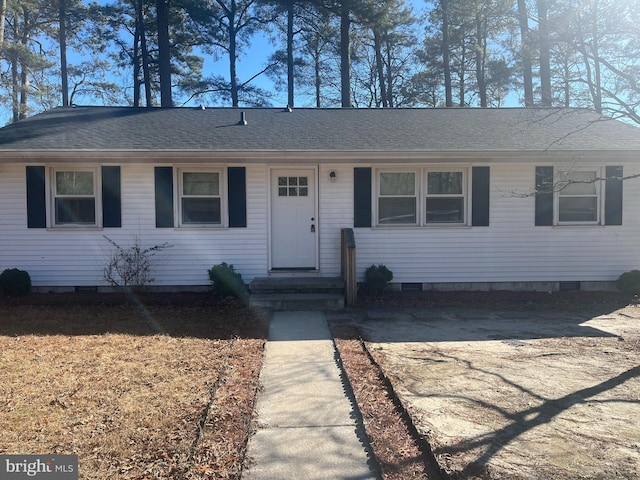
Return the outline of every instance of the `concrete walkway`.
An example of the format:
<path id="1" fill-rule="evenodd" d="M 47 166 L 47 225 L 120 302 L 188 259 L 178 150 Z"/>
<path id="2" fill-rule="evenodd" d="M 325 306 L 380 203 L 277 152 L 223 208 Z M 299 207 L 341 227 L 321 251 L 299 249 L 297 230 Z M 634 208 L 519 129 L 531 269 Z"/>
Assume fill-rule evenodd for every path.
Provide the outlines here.
<path id="1" fill-rule="evenodd" d="M 345 389 L 336 360 L 336 351 L 323 312 L 276 312 L 272 316 L 260 380 L 262 388 L 257 400 L 256 433 L 250 438 L 247 451 L 248 465 L 242 475 L 243 480 L 308 479 L 375 479 L 380 477 L 372 466 L 364 434 L 358 425 L 350 397 Z"/>

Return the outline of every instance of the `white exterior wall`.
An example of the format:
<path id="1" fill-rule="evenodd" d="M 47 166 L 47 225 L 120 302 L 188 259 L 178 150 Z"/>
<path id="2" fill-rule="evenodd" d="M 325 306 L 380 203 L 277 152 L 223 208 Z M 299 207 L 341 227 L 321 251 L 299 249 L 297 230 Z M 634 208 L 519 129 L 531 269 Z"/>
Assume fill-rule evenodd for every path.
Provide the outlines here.
<path id="1" fill-rule="evenodd" d="M 429 283 L 458 282 L 612 281 L 625 271 L 640 267 L 640 179 L 624 181 L 623 226 L 572 226 L 534 227 L 534 196 L 519 198 L 510 192 L 530 192 L 534 184 L 535 166 L 531 164 L 493 164 L 491 168 L 490 227 L 439 226 L 435 227 L 379 227 L 354 229 L 357 248 L 358 275 L 361 280 L 368 265 L 383 263 L 394 272 L 394 282 Z M 268 274 L 269 170 L 267 165 L 247 165 L 247 228 L 155 228 L 153 164 L 121 165 L 122 193 L 122 228 L 88 229 L 27 229 L 25 164 L 1 164 L 0 169 L 0 270 L 16 267 L 28 271 L 35 287 L 64 287 L 106 285 L 101 275 L 105 257 L 113 249 L 103 237 L 107 236 L 123 246 L 129 246 L 137 235 L 145 248 L 166 242 L 174 246 L 160 253 L 153 286 L 209 285 L 207 269 L 222 261 L 233 264 L 246 281 Z M 318 169 L 319 198 L 318 213 L 319 275 L 334 276 L 340 275 L 340 228 L 353 227 L 353 164 L 321 165 Z M 632 175 L 634 167 L 625 165 L 625 175 Z M 336 171 L 336 182 L 329 182 L 330 171 Z M 622 164 L 613 160 L 607 164 Z"/>
<path id="2" fill-rule="evenodd" d="M 518 198 L 518 194 L 526 194 L 533 190 L 535 182 L 535 166 L 530 164 L 493 164 L 490 173 L 490 227 L 447 226 L 403 228 L 384 227 L 355 229 L 359 278 L 363 279 L 363 272 L 369 265 L 383 263 L 394 273 L 394 283 L 500 282 L 609 281 L 615 280 L 622 272 L 640 267 L 640 179 L 624 181 L 623 226 L 588 225 L 543 227 L 534 225 L 535 200 L 533 195 Z M 625 166 L 625 176 L 633 174 L 631 166 Z"/>
<path id="3" fill-rule="evenodd" d="M 64 287 L 105 285 L 102 273 L 106 256 L 114 249 L 103 236 L 107 236 L 123 247 L 130 246 L 138 235 L 143 248 L 168 242 L 172 247 L 162 251 L 154 258 L 157 265 L 152 272 L 154 286 L 210 285 L 207 270 L 215 264 L 226 262 L 234 265 L 246 282 L 258 275 L 265 275 L 267 268 L 267 186 L 265 182 L 266 166 L 247 166 L 247 228 L 155 228 L 154 164 L 121 165 L 122 215 L 122 227 L 98 229 L 27 229 L 25 165 L 0 165 L 0 271 L 7 268 L 19 268 L 29 272 L 34 286 L 48 286 Z"/>

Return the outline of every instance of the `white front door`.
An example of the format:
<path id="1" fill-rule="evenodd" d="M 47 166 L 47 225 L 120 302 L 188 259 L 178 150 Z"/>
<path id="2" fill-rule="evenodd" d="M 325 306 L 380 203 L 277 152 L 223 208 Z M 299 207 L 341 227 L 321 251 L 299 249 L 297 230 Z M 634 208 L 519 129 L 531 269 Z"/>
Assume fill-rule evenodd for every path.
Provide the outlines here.
<path id="1" fill-rule="evenodd" d="M 317 269 L 317 263 L 316 177 L 314 168 L 300 168 L 298 169 L 275 169 L 271 171 L 271 269 Z"/>

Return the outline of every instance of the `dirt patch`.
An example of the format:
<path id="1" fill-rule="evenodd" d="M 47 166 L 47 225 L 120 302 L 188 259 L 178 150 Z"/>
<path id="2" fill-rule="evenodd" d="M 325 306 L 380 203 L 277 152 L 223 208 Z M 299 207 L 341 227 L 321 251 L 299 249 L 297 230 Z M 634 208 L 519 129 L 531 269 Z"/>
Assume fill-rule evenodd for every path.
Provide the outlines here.
<path id="1" fill-rule="evenodd" d="M 0 369 L 4 377 L 0 385 L 0 454 L 78 454 L 81 479 L 206 478 L 239 478 L 242 466 L 260 368 L 266 331 L 262 320 L 252 311 L 240 304 L 206 295 L 126 297 L 109 295 L 33 295 L 16 299 L 0 299 Z"/>
<path id="2" fill-rule="evenodd" d="M 598 316 L 554 311 L 504 311 L 413 307 L 397 310 L 369 310 L 358 322 L 373 356 L 389 379 L 419 432 L 427 438 L 439 463 L 452 478 L 515 479 L 634 479 L 640 477 L 640 336 L 640 308 L 629 307 Z"/>

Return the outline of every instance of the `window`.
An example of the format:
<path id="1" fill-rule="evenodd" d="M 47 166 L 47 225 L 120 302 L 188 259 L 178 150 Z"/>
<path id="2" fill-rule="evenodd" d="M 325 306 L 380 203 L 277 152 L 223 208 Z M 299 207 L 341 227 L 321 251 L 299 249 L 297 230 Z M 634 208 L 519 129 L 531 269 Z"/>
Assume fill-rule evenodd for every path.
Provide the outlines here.
<path id="1" fill-rule="evenodd" d="M 181 194 L 181 225 L 222 225 L 222 212 L 221 171 L 182 171 L 180 176 L 181 182 L 180 188 Z"/>
<path id="2" fill-rule="evenodd" d="M 53 198 L 53 217 L 55 226 L 76 225 L 97 225 L 97 201 L 96 196 L 97 172 L 93 169 L 57 169 L 53 170 L 52 194 Z"/>
<path id="3" fill-rule="evenodd" d="M 426 190 L 426 223 L 464 223 L 465 219 L 464 215 L 465 191 L 463 171 L 427 171 Z"/>
<path id="4" fill-rule="evenodd" d="M 471 220 L 467 213 L 469 197 L 468 169 L 440 169 L 432 167 L 401 171 L 380 170 L 376 172 L 377 226 L 408 225 L 425 226 L 438 225 L 467 225 Z M 478 191 L 487 193 L 484 203 L 488 203 L 488 176 L 483 189 L 481 185 L 477 185 Z M 478 196 L 478 208 L 482 206 L 484 197 Z"/>
<path id="5" fill-rule="evenodd" d="M 416 180 L 417 176 L 415 172 L 380 172 L 378 176 L 378 224 L 383 225 L 415 225 L 417 222 L 417 191 Z"/>
<path id="6" fill-rule="evenodd" d="M 572 171 L 570 172 L 560 172 L 559 176 L 558 201 L 558 223 L 597 223 L 599 220 L 599 186 L 598 175 L 596 171 Z"/>

